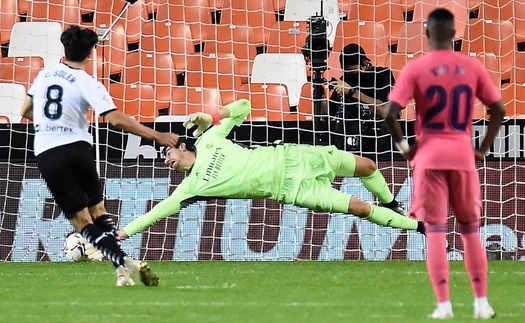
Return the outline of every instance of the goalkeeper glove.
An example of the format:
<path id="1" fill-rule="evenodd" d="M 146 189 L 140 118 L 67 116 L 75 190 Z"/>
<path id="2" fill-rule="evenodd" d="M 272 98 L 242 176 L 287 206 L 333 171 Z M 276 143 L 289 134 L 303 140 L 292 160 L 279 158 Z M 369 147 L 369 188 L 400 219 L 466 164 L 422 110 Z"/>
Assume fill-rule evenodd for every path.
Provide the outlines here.
<path id="1" fill-rule="evenodd" d="M 89 243 L 85 243 L 85 255 L 88 261 L 101 261 L 103 257 L 104 257 L 102 253 L 92 245 Z"/>
<path id="2" fill-rule="evenodd" d="M 193 133 L 193 137 L 198 137 L 213 124 L 214 124 L 214 119 L 212 115 L 200 112 L 199 112 L 189 115 L 185 122 L 183 124 L 186 129 L 190 129 L 194 127 L 194 126 L 198 126 L 198 127 Z"/>

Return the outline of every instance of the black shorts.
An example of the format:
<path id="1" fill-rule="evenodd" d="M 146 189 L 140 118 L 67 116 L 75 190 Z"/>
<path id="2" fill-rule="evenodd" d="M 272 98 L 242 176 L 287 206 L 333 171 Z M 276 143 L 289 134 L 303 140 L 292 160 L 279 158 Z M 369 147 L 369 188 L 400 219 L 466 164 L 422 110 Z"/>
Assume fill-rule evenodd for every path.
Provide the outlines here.
<path id="1" fill-rule="evenodd" d="M 87 207 L 93 206 L 99 203 L 103 200 L 100 181 L 95 163 L 92 147 L 88 142 L 80 141 L 47 150 L 37 156 L 38 167 L 45 181 L 57 204 L 61 208 L 68 219 L 72 218 L 75 214 Z"/>

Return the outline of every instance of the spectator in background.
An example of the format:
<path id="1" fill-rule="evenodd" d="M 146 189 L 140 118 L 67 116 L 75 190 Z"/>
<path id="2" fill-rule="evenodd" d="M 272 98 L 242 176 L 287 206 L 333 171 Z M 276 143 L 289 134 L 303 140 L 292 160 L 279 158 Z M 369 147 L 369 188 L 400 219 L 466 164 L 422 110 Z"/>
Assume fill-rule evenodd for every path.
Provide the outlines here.
<path id="1" fill-rule="evenodd" d="M 384 115 L 388 95 L 394 83 L 394 78 L 390 68 L 373 66 L 362 47 L 354 43 L 345 46 L 340 55 L 339 60 L 343 75 L 338 79 L 332 78 L 328 86 L 333 90 L 328 103 L 324 102 L 324 113 L 331 115 L 330 127 L 332 143 L 342 149 L 357 151 L 383 151 L 392 149 L 391 140 L 388 135 L 388 131 L 384 125 Z"/>

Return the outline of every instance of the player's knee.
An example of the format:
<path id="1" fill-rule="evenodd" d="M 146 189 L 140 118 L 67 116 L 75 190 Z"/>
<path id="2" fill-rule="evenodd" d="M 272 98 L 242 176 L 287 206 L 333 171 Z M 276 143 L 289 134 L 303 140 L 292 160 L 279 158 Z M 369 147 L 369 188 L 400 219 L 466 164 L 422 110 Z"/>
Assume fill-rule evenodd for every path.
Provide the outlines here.
<path id="1" fill-rule="evenodd" d="M 352 197 L 349 204 L 348 209 L 348 213 L 354 214 L 355 215 L 359 217 L 367 217 L 370 215 L 371 211 L 371 205 L 367 202 L 361 200 L 355 197 Z"/>
<path id="2" fill-rule="evenodd" d="M 356 156 L 356 163 L 355 176 L 362 177 L 364 177 L 372 175 L 377 169 L 377 165 L 371 159 L 362 157 Z"/>

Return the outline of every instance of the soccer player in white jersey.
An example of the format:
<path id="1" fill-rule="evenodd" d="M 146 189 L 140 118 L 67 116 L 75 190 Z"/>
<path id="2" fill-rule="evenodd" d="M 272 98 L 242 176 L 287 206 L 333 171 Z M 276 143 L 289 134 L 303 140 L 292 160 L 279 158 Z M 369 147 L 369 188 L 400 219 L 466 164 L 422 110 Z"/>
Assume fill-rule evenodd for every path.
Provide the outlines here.
<path id="1" fill-rule="evenodd" d="M 152 273 L 147 263 L 134 260 L 122 250 L 116 238 L 116 226 L 104 207 L 100 181 L 95 164 L 92 136 L 88 131 L 87 113 L 90 106 L 114 126 L 151 140 L 156 140 L 160 145 L 173 146 L 178 142 L 178 136 L 170 133 L 160 133 L 143 125 L 118 110 L 104 85 L 84 71 L 94 45 L 98 42 L 98 37 L 94 31 L 73 26 L 62 33 L 61 39 L 65 52 L 66 62 L 41 70 L 29 90 L 22 108 L 22 115 L 33 122 L 35 131 L 34 149 L 39 169 L 58 205 L 78 232 L 113 262 L 117 273 L 117 286 L 125 286 L 134 285 L 130 272 L 138 275 L 145 285 L 158 285 L 158 277 Z"/>

